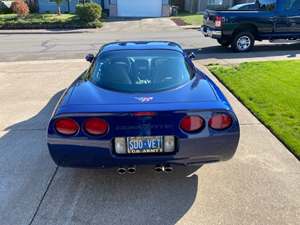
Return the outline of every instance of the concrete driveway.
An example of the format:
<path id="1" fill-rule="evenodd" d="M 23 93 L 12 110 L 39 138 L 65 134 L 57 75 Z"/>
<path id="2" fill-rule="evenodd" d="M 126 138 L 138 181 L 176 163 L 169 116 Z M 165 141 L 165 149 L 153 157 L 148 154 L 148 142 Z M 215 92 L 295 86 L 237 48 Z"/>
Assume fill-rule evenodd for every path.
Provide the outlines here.
<path id="1" fill-rule="evenodd" d="M 128 18 L 123 20 L 121 19 L 117 19 L 104 23 L 103 27 L 101 28 L 101 32 L 121 32 L 125 33 L 134 32 L 160 32 L 164 31 L 166 32 L 168 31 L 181 30 L 173 21 L 168 18 L 138 18 L 128 19 Z"/>
<path id="2" fill-rule="evenodd" d="M 0 63 L 0 129 L 0 225 L 81 225 L 120 224 L 125 225 L 144 224 L 148 225 L 161 224 L 167 225 L 178 224 L 189 225 L 210 224 L 247 225 L 251 224 L 266 225 L 298 224 L 300 220 L 300 162 L 254 117 L 226 89 L 222 88 L 234 107 L 241 124 L 241 139 L 237 153 L 231 161 L 215 164 L 205 165 L 195 172 L 187 170 L 177 171 L 169 175 L 155 173 L 149 168 L 139 168 L 136 175 L 119 176 L 112 170 L 93 170 L 57 168 L 51 160 L 46 147 L 46 126 L 52 111 L 62 92 L 88 65 L 80 60 L 68 60 L 64 61 L 40 61 L 32 62 Z"/>

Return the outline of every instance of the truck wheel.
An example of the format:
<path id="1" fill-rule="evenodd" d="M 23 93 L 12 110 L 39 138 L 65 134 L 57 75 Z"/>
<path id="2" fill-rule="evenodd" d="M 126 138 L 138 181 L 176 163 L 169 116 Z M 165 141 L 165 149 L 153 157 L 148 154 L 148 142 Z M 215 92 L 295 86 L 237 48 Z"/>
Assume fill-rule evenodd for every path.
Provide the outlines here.
<path id="1" fill-rule="evenodd" d="M 253 48 L 255 41 L 255 39 L 252 33 L 250 32 L 241 32 L 237 34 L 236 34 L 232 43 L 231 46 L 234 51 L 240 52 L 244 52 L 249 51 Z"/>
<path id="2" fill-rule="evenodd" d="M 231 43 L 232 41 L 221 39 L 217 39 L 218 43 L 223 47 L 228 47 Z"/>

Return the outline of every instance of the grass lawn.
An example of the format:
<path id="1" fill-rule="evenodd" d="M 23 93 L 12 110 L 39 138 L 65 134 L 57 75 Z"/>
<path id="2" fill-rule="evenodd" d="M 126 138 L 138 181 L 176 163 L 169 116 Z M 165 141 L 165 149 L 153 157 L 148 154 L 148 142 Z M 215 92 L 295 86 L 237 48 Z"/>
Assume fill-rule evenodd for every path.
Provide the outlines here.
<path id="1" fill-rule="evenodd" d="M 15 14 L 2 14 L 0 17 L 0 29 L 9 29 L 42 28 L 92 28 L 101 27 L 101 22 L 97 21 L 88 23 L 81 21 L 76 15 L 70 14 L 63 14 L 59 15 L 55 14 L 30 14 L 22 19 Z"/>
<path id="2" fill-rule="evenodd" d="M 182 25 L 202 25 L 203 21 L 203 15 L 189 13 L 187 12 L 180 12 L 177 17 L 172 17 L 172 18 L 176 24 L 176 21 L 180 21 L 181 20 L 183 22 Z M 180 25 L 182 24 L 177 24 Z"/>
<path id="3" fill-rule="evenodd" d="M 300 61 L 278 61 L 276 62 L 259 62 L 243 63 L 238 66 L 230 66 L 226 67 L 222 66 L 210 66 L 210 70 L 249 108 L 279 139 L 300 159 Z"/>

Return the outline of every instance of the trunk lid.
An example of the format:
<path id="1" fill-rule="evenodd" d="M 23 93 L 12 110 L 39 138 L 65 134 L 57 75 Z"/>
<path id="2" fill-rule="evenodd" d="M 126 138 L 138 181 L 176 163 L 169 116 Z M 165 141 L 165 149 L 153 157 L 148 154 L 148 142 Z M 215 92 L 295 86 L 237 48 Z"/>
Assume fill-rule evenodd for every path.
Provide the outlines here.
<path id="1" fill-rule="evenodd" d="M 226 105 L 223 101 L 216 96 L 215 91 L 207 79 L 198 75 L 193 80 L 178 88 L 162 92 L 142 94 L 133 94 L 116 92 L 100 88 L 88 81 L 78 80 L 69 90 L 69 94 L 63 99 L 62 103 L 56 110 L 53 120 L 59 117 L 73 117 L 82 127 L 87 119 L 93 117 L 100 117 L 106 121 L 110 125 L 109 132 L 102 138 L 109 140 L 115 137 L 153 136 L 170 135 L 178 137 L 186 137 L 186 133 L 182 132 L 179 126 L 182 119 L 187 115 L 197 115 L 203 118 L 207 122 L 214 110 L 215 111 L 229 110 L 230 106 Z M 154 113 L 152 115 L 143 115 L 144 112 Z M 83 132 L 78 135 L 83 137 L 87 134 Z"/>
<path id="2" fill-rule="evenodd" d="M 99 87 L 89 81 L 80 81 L 75 84 L 67 102 L 65 103 L 68 105 L 97 105 L 99 106 L 104 105 L 107 107 L 115 105 L 117 106 L 126 105 L 153 105 L 181 103 L 193 103 L 217 101 L 218 100 L 212 88 L 206 79 L 196 76 L 192 81 L 174 89 L 160 92 L 150 93 L 126 93 L 107 90 Z"/>

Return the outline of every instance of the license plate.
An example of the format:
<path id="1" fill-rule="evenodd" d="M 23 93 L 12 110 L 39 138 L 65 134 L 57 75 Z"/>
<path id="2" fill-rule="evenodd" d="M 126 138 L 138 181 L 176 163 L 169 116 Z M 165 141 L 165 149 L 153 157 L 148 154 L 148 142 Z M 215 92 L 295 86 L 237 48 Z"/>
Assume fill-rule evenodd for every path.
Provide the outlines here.
<path id="1" fill-rule="evenodd" d="M 128 154 L 137 154 L 156 153 L 163 153 L 163 137 L 161 136 L 151 136 L 149 137 L 127 137 L 127 150 Z"/>

